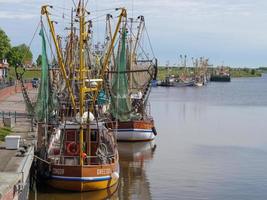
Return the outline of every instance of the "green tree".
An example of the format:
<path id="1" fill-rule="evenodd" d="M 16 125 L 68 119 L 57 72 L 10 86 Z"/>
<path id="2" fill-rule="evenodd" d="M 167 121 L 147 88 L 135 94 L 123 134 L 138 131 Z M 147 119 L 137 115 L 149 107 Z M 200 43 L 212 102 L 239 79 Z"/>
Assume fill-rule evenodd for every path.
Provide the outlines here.
<path id="1" fill-rule="evenodd" d="M 36 61 L 37 67 L 40 67 L 42 64 L 42 55 L 39 55 Z"/>
<path id="2" fill-rule="evenodd" d="M 21 44 L 21 45 L 13 47 L 12 47 L 10 51 L 7 55 L 8 62 L 13 66 L 27 64 L 27 63 L 32 61 L 32 53 L 30 49 L 27 45 L 23 44 Z"/>
<path id="3" fill-rule="evenodd" d="M 0 28 L 0 58 L 1 60 L 5 58 L 6 57 L 8 52 L 10 51 L 11 47 L 10 40 L 4 31 Z"/>

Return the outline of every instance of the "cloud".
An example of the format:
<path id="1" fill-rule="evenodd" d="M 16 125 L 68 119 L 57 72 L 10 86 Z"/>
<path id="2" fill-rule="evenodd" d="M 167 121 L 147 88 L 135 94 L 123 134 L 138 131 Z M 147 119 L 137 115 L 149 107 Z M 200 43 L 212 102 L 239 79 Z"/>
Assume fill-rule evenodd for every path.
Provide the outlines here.
<path id="1" fill-rule="evenodd" d="M 34 14 L 26 13 L 22 13 L 5 11 L 1 11 L 0 14 L 0 19 L 9 19 L 24 20 L 35 18 L 38 17 Z"/>
<path id="2" fill-rule="evenodd" d="M 123 7 L 128 8 L 128 15 L 136 17 L 139 15 L 144 15 L 148 29 L 155 51 L 163 64 L 167 60 L 171 61 L 176 59 L 174 54 L 178 52 L 192 54 L 192 56 L 205 56 L 217 59 L 218 58 L 217 62 L 221 62 L 224 57 L 225 61 L 230 60 L 232 61 L 236 59 L 235 63 L 243 63 L 242 54 L 246 48 L 253 49 L 253 56 L 250 57 L 252 63 L 266 62 L 262 52 L 267 49 L 267 38 L 265 34 L 267 31 L 267 0 L 257 0 L 257 3 L 253 0 L 144 0 L 100 0 L 89 0 L 88 7 L 89 11 L 104 10 L 108 8 Z M 15 19 L 21 21 L 12 28 L 12 33 L 15 28 L 28 27 L 26 31 L 22 33 L 13 33 L 11 40 L 22 40 L 32 33 L 28 30 L 32 25 L 32 18 L 38 20 L 41 5 L 46 4 L 51 4 L 55 6 L 51 11 L 53 15 L 51 17 L 60 22 L 63 10 L 67 16 L 70 15 L 68 9 L 63 9 L 73 7 L 72 0 L 0 0 L 0 18 L 1 26 L 6 27 L 10 30 L 13 25 L 8 21 Z M 93 17 L 104 14 L 112 10 L 92 13 Z M 95 27 L 102 27 L 101 22 L 96 22 Z M 106 17 L 102 17 L 100 21 Z"/>

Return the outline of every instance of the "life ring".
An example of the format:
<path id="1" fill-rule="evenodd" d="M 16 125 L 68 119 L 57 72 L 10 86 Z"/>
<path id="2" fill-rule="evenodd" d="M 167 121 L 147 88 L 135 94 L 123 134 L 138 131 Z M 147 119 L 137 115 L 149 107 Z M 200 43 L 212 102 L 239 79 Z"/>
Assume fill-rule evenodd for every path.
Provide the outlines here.
<path id="1" fill-rule="evenodd" d="M 75 143 L 76 142 L 72 142 L 68 144 L 67 147 L 67 154 L 73 156 L 74 156 L 78 155 L 79 151 L 79 144 Z"/>

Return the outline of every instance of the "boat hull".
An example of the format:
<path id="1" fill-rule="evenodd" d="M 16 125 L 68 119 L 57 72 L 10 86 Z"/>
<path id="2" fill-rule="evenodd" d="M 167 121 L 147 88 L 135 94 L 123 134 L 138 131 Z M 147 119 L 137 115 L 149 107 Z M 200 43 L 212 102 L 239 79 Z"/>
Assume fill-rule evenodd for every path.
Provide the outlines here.
<path id="1" fill-rule="evenodd" d="M 204 85 L 204 83 L 195 83 L 194 86 L 199 87 L 205 86 Z"/>
<path id="2" fill-rule="evenodd" d="M 194 86 L 194 81 L 189 81 L 191 82 L 177 82 L 173 85 L 176 87 L 189 87 Z"/>
<path id="3" fill-rule="evenodd" d="M 80 180 L 74 181 L 66 179 L 60 179 L 62 180 L 55 178 L 51 178 L 48 182 L 49 185 L 55 188 L 63 190 L 76 191 L 82 192 L 100 190 L 105 189 L 111 187 L 117 183 L 118 181 L 118 179 L 114 178 L 107 178 L 107 180 L 99 181 L 92 181 L 94 180 L 88 181 L 82 181 Z"/>
<path id="4" fill-rule="evenodd" d="M 130 141 L 134 142 L 145 141 L 150 141 L 155 139 L 155 136 L 152 130 L 146 129 L 118 129 L 117 132 L 117 137 L 118 141 Z"/>
<path id="5" fill-rule="evenodd" d="M 112 131 L 117 132 L 117 140 L 123 142 L 132 142 L 149 141 L 154 140 L 156 136 L 156 131 L 154 127 L 154 121 L 152 120 L 141 120 L 139 121 L 119 122 L 118 123 L 118 127 L 116 130 L 115 126 L 116 127 L 114 123 L 108 125 L 110 129 L 111 128 L 114 127 Z"/>
<path id="6" fill-rule="evenodd" d="M 47 179 L 47 184 L 55 188 L 63 190 L 76 191 L 80 192 L 100 190 L 112 187 L 114 185 L 118 182 L 119 178 L 119 164 L 110 164 L 112 165 L 92 166 L 83 166 L 85 167 L 76 166 L 52 165 L 52 173 L 48 180 Z"/>
<path id="7" fill-rule="evenodd" d="M 210 80 L 212 82 L 230 82 L 231 80 L 231 76 L 229 75 L 211 75 Z"/>

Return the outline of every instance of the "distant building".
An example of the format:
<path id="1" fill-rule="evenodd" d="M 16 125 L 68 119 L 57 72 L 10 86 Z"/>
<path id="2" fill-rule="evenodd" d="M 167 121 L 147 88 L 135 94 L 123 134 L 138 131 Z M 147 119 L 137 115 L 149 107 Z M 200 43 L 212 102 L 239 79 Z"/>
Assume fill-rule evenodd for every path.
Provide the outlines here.
<path id="1" fill-rule="evenodd" d="M 8 73 L 9 65 L 6 59 L 2 59 L 4 60 L 0 61 L 0 81 L 5 79 L 6 77 L 7 79 Z"/>

